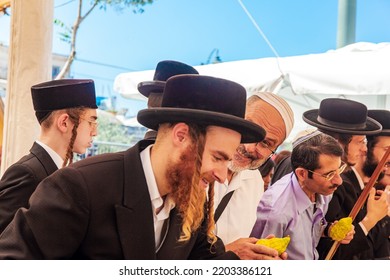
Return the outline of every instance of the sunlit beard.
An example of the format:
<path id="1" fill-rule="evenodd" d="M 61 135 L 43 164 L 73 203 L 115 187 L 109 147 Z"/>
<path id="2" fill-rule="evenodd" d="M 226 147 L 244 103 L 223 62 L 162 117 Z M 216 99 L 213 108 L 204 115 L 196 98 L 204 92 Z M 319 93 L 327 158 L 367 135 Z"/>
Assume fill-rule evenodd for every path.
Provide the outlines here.
<path id="1" fill-rule="evenodd" d="M 366 156 L 368 157 L 364 163 L 362 170 L 365 176 L 370 177 L 372 176 L 378 164 L 378 162 L 374 159 L 373 158 L 371 154 Z M 385 175 L 383 171 L 379 174 L 377 181 L 379 181 L 383 179 L 384 175 Z"/>
<path id="2" fill-rule="evenodd" d="M 205 193 L 204 188 L 200 188 L 198 184 L 196 186 L 192 186 L 192 182 L 195 170 L 195 152 L 189 147 L 180 157 L 178 162 L 174 163 L 168 163 L 168 165 L 166 173 L 167 179 L 172 191 L 171 194 L 174 201 L 180 212 L 186 211 L 188 207 L 190 199 L 191 193 L 191 189 L 194 188 L 193 191 L 198 193 L 201 192 Z M 204 200 L 199 202 L 199 207 L 203 207 Z"/>
<path id="3" fill-rule="evenodd" d="M 234 172 L 238 172 L 249 169 L 252 170 L 258 169 L 265 161 L 264 159 L 259 159 L 257 156 L 250 153 L 246 151 L 245 146 L 241 144 L 237 149 L 232 161 L 230 162 L 228 167 L 230 171 Z M 245 164 L 238 162 L 240 161 L 239 159 L 235 159 L 236 154 L 239 154 L 236 156 L 240 156 L 245 158 L 250 161 L 246 164 Z"/>

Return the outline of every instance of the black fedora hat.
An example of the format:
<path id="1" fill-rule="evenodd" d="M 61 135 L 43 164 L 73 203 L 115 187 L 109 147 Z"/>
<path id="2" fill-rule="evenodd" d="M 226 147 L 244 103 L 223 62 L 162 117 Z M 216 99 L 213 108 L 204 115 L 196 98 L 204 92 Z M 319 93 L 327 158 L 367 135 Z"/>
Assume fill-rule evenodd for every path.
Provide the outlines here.
<path id="1" fill-rule="evenodd" d="M 375 135 L 377 136 L 390 136 L 390 111 L 388 110 L 383 110 L 379 109 L 371 110 L 372 109 L 368 110 L 368 116 L 374 119 L 379 122 L 382 126 L 382 131 Z"/>
<path id="2" fill-rule="evenodd" d="M 379 133 L 383 127 L 377 121 L 367 116 L 367 108 L 364 104 L 351 100 L 336 98 L 329 98 L 321 101 L 319 109 L 310 110 L 303 113 L 303 119 L 305 122 L 322 130 L 340 133 L 356 135 L 370 135 Z"/>
<path id="3" fill-rule="evenodd" d="M 94 81 L 89 79 L 62 79 L 58 80 L 54 80 L 37 84 L 32 86 L 31 90 L 33 105 L 37 119 L 41 123 L 52 111 L 57 110 L 79 107 L 83 107 L 97 109 L 95 91 Z"/>
<path id="4" fill-rule="evenodd" d="M 231 129 L 240 133 L 242 143 L 249 143 L 262 141 L 265 136 L 265 130 L 261 127 L 252 122 L 245 120 L 246 92 L 242 86 L 234 82 L 227 80 L 208 76 L 207 75 L 177 75 L 168 79 L 166 83 L 163 95 L 161 107 L 141 110 L 137 116 L 138 121 L 143 125 L 151 129 L 157 130 L 159 124 L 180 122 L 193 123 L 206 126 L 213 125 Z"/>
<path id="5" fill-rule="evenodd" d="M 166 80 L 173 76 L 181 74 L 199 74 L 197 70 L 191 66 L 181 62 L 170 60 L 161 61 L 157 64 L 154 76 L 153 81 L 147 81 L 138 83 L 138 89 L 141 94 L 149 98 L 150 92 L 163 92 Z"/>

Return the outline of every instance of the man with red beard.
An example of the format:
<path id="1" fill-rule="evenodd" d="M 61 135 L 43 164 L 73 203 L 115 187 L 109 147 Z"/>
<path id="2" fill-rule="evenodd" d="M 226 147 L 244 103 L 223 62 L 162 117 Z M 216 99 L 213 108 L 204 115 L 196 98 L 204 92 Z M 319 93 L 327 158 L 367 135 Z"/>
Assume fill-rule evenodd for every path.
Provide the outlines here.
<path id="1" fill-rule="evenodd" d="M 158 131 L 155 143 L 143 140 L 127 151 L 96 156 L 76 163 L 55 173 L 40 184 L 30 199 L 30 208 L 19 208 L 13 220 L 0 237 L 0 259 L 209 259 L 213 258 L 234 259 L 239 258 L 232 252 L 226 252 L 222 243 L 214 234 L 213 211 L 213 181 L 223 182 L 227 175 L 227 166 L 240 142 L 244 143 L 262 141 L 265 135 L 264 129 L 244 119 L 245 114 L 246 92 L 241 85 L 227 80 L 197 75 L 178 75 L 166 80 L 161 108 L 141 110 L 138 114 L 138 121 L 147 127 Z M 209 186 L 208 203 L 205 190 Z M 269 255 L 275 250 L 269 249 Z"/>
<path id="2" fill-rule="evenodd" d="M 368 182 L 376 167 L 388 147 L 390 147 L 390 111 L 384 110 L 368 110 L 368 116 L 379 122 L 382 126 L 382 131 L 376 134 L 367 136 L 367 155 L 362 155 L 359 161 L 342 175 L 343 181 L 342 187 L 337 190 L 332 198 L 326 218 L 331 221 L 348 216 L 356 202 L 361 194 L 364 187 Z M 387 259 L 390 257 L 389 248 L 389 217 L 387 217 L 386 193 L 382 190 L 378 190 L 379 199 L 375 199 L 375 189 L 372 189 L 366 205 L 359 211 L 354 221 L 355 223 L 356 234 L 352 242 L 347 245 L 341 245 L 335 253 L 332 259 Z M 319 249 L 322 258 L 325 258 L 332 244 L 328 238 L 322 238 Z M 385 173 L 387 169 L 386 167 L 378 179 L 382 184 L 386 185 L 390 184 L 390 180 L 385 178 Z"/>
<path id="3" fill-rule="evenodd" d="M 291 240 L 286 251 L 289 260 L 318 260 L 318 254 L 316 246 L 327 224 L 325 218 L 329 202 L 333 193 L 342 182 L 340 175 L 347 165 L 341 159 L 343 151 L 337 141 L 332 137 L 318 131 L 316 131 L 298 139 L 294 144 L 291 157 L 293 172 L 285 176 L 267 190 L 261 199 L 258 209 L 260 213 L 250 236 L 264 238 L 271 234 L 280 237 L 290 236 Z M 341 242 L 349 243 L 354 233 L 353 228 Z"/>

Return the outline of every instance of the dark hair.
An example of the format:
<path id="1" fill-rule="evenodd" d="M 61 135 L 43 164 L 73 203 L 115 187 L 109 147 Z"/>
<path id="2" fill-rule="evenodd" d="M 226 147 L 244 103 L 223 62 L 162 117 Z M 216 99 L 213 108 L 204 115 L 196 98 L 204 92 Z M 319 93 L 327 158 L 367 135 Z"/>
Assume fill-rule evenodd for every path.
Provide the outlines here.
<path id="1" fill-rule="evenodd" d="M 377 144 L 379 140 L 378 137 L 380 136 L 376 135 L 368 135 L 366 136 L 367 140 L 367 151 L 366 158 L 364 162 L 363 167 L 362 169 L 364 174 L 368 177 L 372 176 L 378 163 L 378 159 L 375 158 L 374 153 L 374 149 Z M 380 174 L 377 180 L 378 181 L 382 179 L 384 175 Z"/>
<path id="2" fill-rule="evenodd" d="M 322 133 L 312 137 L 296 146 L 293 150 L 291 156 L 291 163 L 294 170 L 299 167 L 304 168 L 308 170 L 314 170 L 320 168 L 319 163 L 319 158 L 322 154 L 341 157 L 343 154 L 343 150 L 340 145 L 336 140 L 336 139 L 326 134 Z M 313 173 L 309 173 L 309 177 L 310 179 Z"/>
<path id="3" fill-rule="evenodd" d="M 285 158 L 290 156 L 291 155 L 291 151 L 287 150 L 283 150 L 279 152 L 275 155 L 275 156 L 273 160 L 275 164 L 275 166 L 279 164 L 279 162 L 280 162 Z"/>
<path id="4" fill-rule="evenodd" d="M 70 119 L 74 125 L 73 129 L 72 130 L 72 135 L 66 151 L 66 154 L 62 167 L 64 167 L 68 165 L 73 162 L 73 149 L 74 143 L 77 137 L 77 129 L 79 125 L 80 119 L 80 118 L 85 112 L 85 111 L 90 108 L 84 107 L 76 107 L 72 108 L 66 108 L 61 110 L 64 110 L 66 114 L 68 114 Z M 56 115 L 59 110 L 55 110 L 55 111 L 50 112 L 45 119 L 41 122 L 41 126 L 47 129 L 51 127 L 51 125 L 53 125 L 55 118 Z"/>
<path id="5" fill-rule="evenodd" d="M 344 151 L 344 155 L 347 156 L 348 154 L 348 145 L 351 141 L 353 136 L 354 135 L 350 134 L 341 133 L 319 129 L 319 131 L 331 136 L 337 140 L 340 144 L 342 147 Z"/>
<path id="6" fill-rule="evenodd" d="M 273 167 L 275 167 L 275 165 L 274 161 L 270 158 L 268 158 L 268 160 L 262 165 L 257 169 L 260 171 L 262 177 L 263 177 L 269 174 Z"/>

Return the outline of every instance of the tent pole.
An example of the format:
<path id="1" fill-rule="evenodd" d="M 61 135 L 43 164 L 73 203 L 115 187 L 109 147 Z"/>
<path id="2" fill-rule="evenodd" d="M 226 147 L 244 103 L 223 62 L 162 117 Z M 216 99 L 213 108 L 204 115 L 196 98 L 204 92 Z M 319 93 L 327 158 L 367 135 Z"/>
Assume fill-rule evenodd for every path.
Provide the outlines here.
<path id="1" fill-rule="evenodd" d="M 339 0 L 338 5 L 338 19 L 337 42 L 337 48 L 340 48 L 355 42 L 356 24 L 356 0 Z"/>

